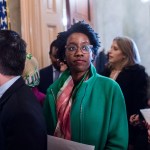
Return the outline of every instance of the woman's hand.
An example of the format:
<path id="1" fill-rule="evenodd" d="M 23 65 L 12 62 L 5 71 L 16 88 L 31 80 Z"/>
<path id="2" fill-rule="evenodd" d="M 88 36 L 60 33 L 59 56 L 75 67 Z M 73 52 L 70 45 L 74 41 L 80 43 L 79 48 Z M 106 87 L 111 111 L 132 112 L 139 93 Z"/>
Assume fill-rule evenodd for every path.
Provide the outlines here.
<path id="1" fill-rule="evenodd" d="M 147 127 L 149 127 L 148 132 L 148 143 L 150 143 L 150 125 Z"/>
<path id="2" fill-rule="evenodd" d="M 129 121 L 131 125 L 136 126 L 140 124 L 140 122 L 139 115 L 137 114 L 133 114 L 135 115 L 131 115 Z"/>

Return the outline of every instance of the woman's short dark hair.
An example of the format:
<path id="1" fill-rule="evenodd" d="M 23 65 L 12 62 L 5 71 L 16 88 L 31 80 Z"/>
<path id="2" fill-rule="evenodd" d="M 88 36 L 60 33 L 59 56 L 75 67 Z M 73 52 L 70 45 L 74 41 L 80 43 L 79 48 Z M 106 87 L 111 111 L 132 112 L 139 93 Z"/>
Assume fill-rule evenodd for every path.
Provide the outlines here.
<path id="1" fill-rule="evenodd" d="M 93 47 L 92 50 L 95 55 L 96 55 L 98 50 L 100 46 L 99 38 L 97 33 L 95 33 L 91 26 L 84 21 L 80 21 L 76 23 L 71 26 L 67 31 L 61 32 L 58 34 L 57 39 L 58 45 L 57 43 L 58 47 L 58 59 L 59 57 L 60 61 L 63 61 L 65 57 L 65 47 L 68 37 L 73 33 L 82 33 L 88 36 L 89 40 L 90 40 L 90 44 L 94 46 Z"/>

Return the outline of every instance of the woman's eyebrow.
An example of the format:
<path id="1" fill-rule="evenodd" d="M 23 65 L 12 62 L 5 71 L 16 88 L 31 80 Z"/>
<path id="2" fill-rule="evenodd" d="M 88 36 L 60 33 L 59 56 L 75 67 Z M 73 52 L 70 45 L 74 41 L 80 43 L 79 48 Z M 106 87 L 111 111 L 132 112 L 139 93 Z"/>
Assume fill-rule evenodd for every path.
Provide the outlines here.
<path id="1" fill-rule="evenodd" d="M 83 41 L 79 43 L 74 42 L 70 42 L 66 45 L 72 44 L 74 45 L 83 44 L 87 44 L 88 43 L 89 44 L 91 42 L 87 41 Z"/>

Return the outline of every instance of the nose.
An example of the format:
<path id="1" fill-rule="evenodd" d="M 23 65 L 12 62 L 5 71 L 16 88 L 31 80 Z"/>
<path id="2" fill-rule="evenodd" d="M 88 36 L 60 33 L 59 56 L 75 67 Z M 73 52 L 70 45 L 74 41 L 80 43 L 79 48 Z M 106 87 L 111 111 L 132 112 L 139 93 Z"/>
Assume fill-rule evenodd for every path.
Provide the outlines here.
<path id="1" fill-rule="evenodd" d="M 78 56 L 83 56 L 83 52 L 82 52 L 81 48 L 77 47 L 79 48 L 75 51 L 75 55 Z"/>
<path id="2" fill-rule="evenodd" d="M 111 47 L 108 51 L 108 53 L 111 53 L 112 52 L 112 48 Z"/>
<path id="3" fill-rule="evenodd" d="M 109 55 L 113 54 L 112 53 L 111 48 L 110 50 L 108 50 L 107 56 L 109 59 Z"/>

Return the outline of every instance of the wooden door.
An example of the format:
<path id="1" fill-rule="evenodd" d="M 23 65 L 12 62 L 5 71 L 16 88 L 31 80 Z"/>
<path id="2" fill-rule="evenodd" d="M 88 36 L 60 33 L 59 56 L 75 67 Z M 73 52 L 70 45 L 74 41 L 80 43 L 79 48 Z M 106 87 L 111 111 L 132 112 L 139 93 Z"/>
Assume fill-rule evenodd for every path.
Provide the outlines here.
<path id="1" fill-rule="evenodd" d="M 63 30 L 62 17 L 63 19 L 63 0 L 40 0 L 41 4 L 41 11 L 42 19 L 41 26 L 42 36 L 43 52 L 43 59 L 44 57 L 43 62 L 44 66 L 48 64 L 49 60 L 49 56 L 48 55 L 50 44 L 56 37 L 58 33 L 59 32 Z"/>
<path id="2" fill-rule="evenodd" d="M 75 22 L 79 21 L 80 20 L 84 20 L 88 23 L 92 25 L 93 25 L 93 15 L 92 11 L 93 9 L 93 5 L 92 0 L 66 0 L 67 13 L 68 17 L 68 27 Z"/>
<path id="3" fill-rule="evenodd" d="M 40 67 L 44 67 L 50 64 L 49 53 L 48 55 L 50 44 L 56 37 L 58 33 L 59 32 L 63 31 L 62 17 L 63 13 L 63 1 L 61 0 L 20 0 L 21 8 L 21 27 L 22 37 L 24 38 L 28 45 L 28 52 L 32 53 L 38 60 Z"/>

